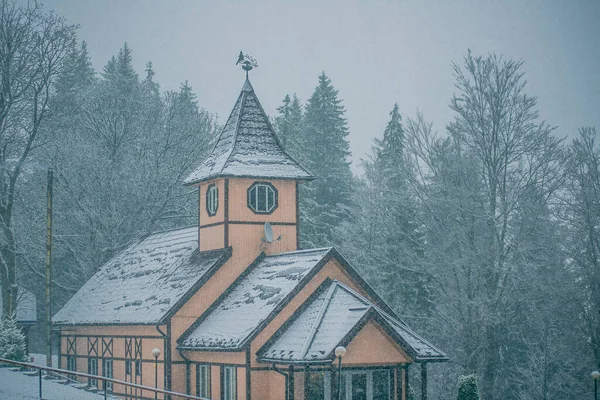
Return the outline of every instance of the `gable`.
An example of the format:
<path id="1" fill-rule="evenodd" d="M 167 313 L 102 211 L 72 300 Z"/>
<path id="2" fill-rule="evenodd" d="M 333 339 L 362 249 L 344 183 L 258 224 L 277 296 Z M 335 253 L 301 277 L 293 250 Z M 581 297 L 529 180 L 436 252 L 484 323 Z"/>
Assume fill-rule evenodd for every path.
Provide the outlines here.
<path id="1" fill-rule="evenodd" d="M 347 351 L 343 358 L 342 362 L 349 365 L 356 364 L 366 364 L 370 365 L 381 364 L 397 364 L 406 363 L 414 361 L 406 353 L 376 321 L 369 320 L 350 342 L 345 346 Z"/>

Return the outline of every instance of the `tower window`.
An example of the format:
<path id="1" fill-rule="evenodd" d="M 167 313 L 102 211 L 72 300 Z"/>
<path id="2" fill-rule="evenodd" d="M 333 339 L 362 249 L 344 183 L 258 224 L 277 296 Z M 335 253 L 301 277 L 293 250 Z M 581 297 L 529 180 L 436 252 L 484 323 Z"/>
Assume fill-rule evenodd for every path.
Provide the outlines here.
<path id="1" fill-rule="evenodd" d="M 218 189 L 215 183 L 213 183 L 208 186 L 206 193 L 206 210 L 209 216 L 213 216 L 216 214 L 218 207 Z"/>
<path id="2" fill-rule="evenodd" d="M 278 198 L 276 188 L 268 182 L 255 182 L 248 190 L 248 206 L 254 213 L 261 214 L 271 214 L 277 207 Z"/>

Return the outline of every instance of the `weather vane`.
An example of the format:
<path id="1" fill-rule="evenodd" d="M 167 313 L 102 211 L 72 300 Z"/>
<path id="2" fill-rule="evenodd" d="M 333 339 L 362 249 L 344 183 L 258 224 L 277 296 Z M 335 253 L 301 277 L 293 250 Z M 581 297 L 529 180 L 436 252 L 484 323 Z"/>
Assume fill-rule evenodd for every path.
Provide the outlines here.
<path id="1" fill-rule="evenodd" d="M 253 57 L 248 54 L 244 54 L 241 50 L 236 63 L 236 65 L 237 65 L 241 63 L 242 65 L 242 69 L 246 71 L 246 78 L 248 78 L 248 72 L 254 68 L 258 67 L 258 65 L 256 61 Z"/>

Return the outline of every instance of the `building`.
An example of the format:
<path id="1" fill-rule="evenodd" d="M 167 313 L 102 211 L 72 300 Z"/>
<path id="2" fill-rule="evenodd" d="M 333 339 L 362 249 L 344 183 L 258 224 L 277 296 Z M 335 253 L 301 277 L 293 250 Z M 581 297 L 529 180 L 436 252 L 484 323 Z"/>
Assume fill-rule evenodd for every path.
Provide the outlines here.
<path id="1" fill-rule="evenodd" d="M 250 82 L 246 80 L 231 113 L 210 154 L 183 183 L 199 188 L 199 220 L 197 226 L 153 234 L 139 240 L 103 266 L 52 319 L 60 331 L 60 367 L 153 386 L 157 366 L 159 387 L 213 399 L 334 399 L 338 392 L 336 347 L 344 345 L 348 352 L 342 357 L 342 388 L 348 400 L 405 399 L 409 384 L 407 371 L 410 365 L 420 363 L 426 383 L 426 363 L 446 360 L 446 355 L 410 329 L 334 248 L 299 250 L 298 185 L 314 177 L 283 151 Z M 127 398 L 153 398 L 153 393 L 133 390 L 115 385 L 113 392 Z M 156 362 L 152 352 L 155 348 L 161 350 Z M 99 385 L 91 379 L 89 385 Z"/>

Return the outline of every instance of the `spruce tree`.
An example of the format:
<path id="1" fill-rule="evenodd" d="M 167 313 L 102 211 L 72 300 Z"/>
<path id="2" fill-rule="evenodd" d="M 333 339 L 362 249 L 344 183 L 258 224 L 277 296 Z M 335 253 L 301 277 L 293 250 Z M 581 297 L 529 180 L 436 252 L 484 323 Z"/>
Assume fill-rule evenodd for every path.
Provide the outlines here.
<path id="1" fill-rule="evenodd" d="M 0 357 L 3 358 L 16 361 L 26 361 L 26 340 L 25 336 L 17 326 L 16 323 L 16 318 L 14 317 L 4 317 L 0 322 Z"/>
<path id="2" fill-rule="evenodd" d="M 303 246 L 323 246 L 334 242 L 334 233 L 336 228 L 348 218 L 351 206 L 352 175 L 349 160 L 350 152 L 347 138 L 348 132 L 344 106 L 338 96 L 338 91 L 333 87 L 329 78 L 323 72 L 319 77 L 319 82 L 314 92 L 307 103 L 304 121 L 304 127 L 302 151 L 303 157 L 298 161 L 302 163 L 318 178 L 303 187 L 301 213 L 301 223 L 303 227 L 301 241 Z"/>
<path id="3" fill-rule="evenodd" d="M 295 93 L 292 98 L 286 95 L 281 106 L 277 108 L 278 114 L 275 120 L 274 126 L 277 134 L 285 151 L 304 166 L 304 155 L 302 150 L 303 146 L 302 134 L 303 126 L 303 113 L 302 106 L 299 99 Z"/>

